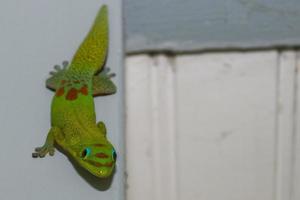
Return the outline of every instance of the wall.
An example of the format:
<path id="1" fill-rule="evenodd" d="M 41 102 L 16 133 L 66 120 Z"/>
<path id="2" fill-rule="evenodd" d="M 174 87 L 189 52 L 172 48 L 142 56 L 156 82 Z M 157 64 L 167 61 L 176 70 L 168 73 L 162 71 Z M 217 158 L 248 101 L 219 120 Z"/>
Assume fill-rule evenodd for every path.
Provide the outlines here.
<path id="1" fill-rule="evenodd" d="M 202 200 L 254 200 L 300 200 L 299 186 L 300 182 L 300 160 L 299 85 L 300 81 L 299 70 L 299 51 L 269 51 L 223 52 L 200 53 L 169 56 L 163 54 L 151 55 L 144 54 L 128 56 L 126 60 L 127 144 L 127 167 L 128 179 L 127 197 L 131 200 Z"/>
<path id="2" fill-rule="evenodd" d="M 300 200 L 300 165 L 299 80 L 299 53 L 296 49 L 300 43 L 300 2 L 296 0 L 228 0 L 224 1 L 206 0 L 199 1 L 195 0 L 182 1 L 178 0 L 126 0 L 124 5 L 126 34 L 126 50 L 129 55 L 126 59 L 127 173 L 127 197 L 131 200 L 220 200 Z"/>
<path id="3" fill-rule="evenodd" d="M 267 48 L 277 46 L 295 46 L 300 44 L 300 1 L 296 0 L 227 0 L 223 1 L 213 0 L 189 0 L 185 1 L 177 0 L 153 0 L 149 1 L 141 0 L 125 0 L 124 6 L 127 43 L 127 52 L 164 51 L 194 51 L 210 49 L 239 48 Z"/>
<path id="4" fill-rule="evenodd" d="M 119 1 L 108 1 L 90 0 L 89 2 L 76 0 L 53 0 L 49 1 L 31 0 L 24 1 L 14 0 L 0 1 L 0 25 L 1 29 L 0 46 L 1 63 L 0 72 L 1 98 L 0 109 L 0 123 L 1 127 L 0 152 L 0 200 L 13 200 L 17 199 L 32 200 L 42 199 L 51 200 L 107 199 L 118 200 L 124 199 L 124 190 L 123 171 L 124 167 L 123 132 L 123 92 L 122 43 L 121 6 Z M 117 95 L 95 98 L 97 120 L 104 120 L 108 128 L 108 136 L 115 145 L 119 155 L 117 166 L 117 172 L 111 180 L 103 181 L 95 178 L 84 171 L 75 168 L 65 155 L 58 151 L 53 158 L 48 156 L 43 159 L 34 159 L 30 156 L 35 147 L 43 144 L 50 127 L 50 104 L 53 93 L 45 88 L 45 81 L 55 64 L 60 64 L 64 60 L 70 60 L 92 24 L 98 10 L 103 3 L 107 3 L 109 7 L 110 27 L 110 47 L 108 61 L 108 65 L 117 75 L 113 80 L 119 87 Z"/>

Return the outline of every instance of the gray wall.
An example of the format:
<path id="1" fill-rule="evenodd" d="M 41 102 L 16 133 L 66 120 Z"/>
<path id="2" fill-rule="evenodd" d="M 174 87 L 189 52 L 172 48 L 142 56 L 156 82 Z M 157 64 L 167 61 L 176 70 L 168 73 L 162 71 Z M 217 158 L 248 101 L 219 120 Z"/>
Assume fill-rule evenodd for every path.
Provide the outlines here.
<path id="1" fill-rule="evenodd" d="M 49 1 L 31 0 L 24 1 L 18 0 L 5 0 L 0 2 L 0 55 L 1 59 L 0 80 L 1 89 L 0 96 L 0 125 L 1 129 L 0 138 L 0 200 L 14 200 L 18 199 L 29 200 L 66 200 L 99 199 L 120 200 L 124 198 L 123 163 L 124 156 L 123 143 L 123 95 L 122 84 L 123 80 L 121 25 L 121 8 L 120 1 L 114 0 L 107 1 L 110 14 L 110 48 L 108 60 L 108 64 L 117 75 L 114 79 L 119 88 L 118 94 L 105 97 L 99 97 L 95 99 L 97 118 L 106 122 L 108 129 L 108 136 L 116 147 L 118 154 L 117 172 L 111 181 L 100 181 L 82 170 L 77 170 L 71 163 L 65 155 L 57 151 L 54 157 L 47 156 L 43 159 L 32 159 L 31 154 L 35 147 L 43 144 L 50 126 L 50 104 L 53 93 L 45 88 L 45 81 L 54 65 L 70 59 L 89 29 L 98 10 L 105 1 L 95 0 L 84 1 L 78 0 L 53 0 Z"/>
<path id="2" fill-rule="evenodd" d="M 160 50 L 183 51 L 189 51 L 219 48 L 255 48 L 279 46 L 292 46 L 300 44 L 300 0 L 193 0 L 126 0 L 124 5 L 126 21 L 125 25 L 127 41 L 127 52 L 155 51 Z"/>

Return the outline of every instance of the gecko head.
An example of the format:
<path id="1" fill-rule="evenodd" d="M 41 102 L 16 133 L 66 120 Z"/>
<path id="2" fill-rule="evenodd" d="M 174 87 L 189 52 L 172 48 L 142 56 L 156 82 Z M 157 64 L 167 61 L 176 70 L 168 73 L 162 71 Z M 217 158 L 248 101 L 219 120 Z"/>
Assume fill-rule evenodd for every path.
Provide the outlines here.
<path id="1" fill-rule="evenodd" d="M 91 144 L 81 145 L 81 147 L 77 149 L 76 153 L 72 155 L 74 155 L 77 162 L 84 168 L 94 175 L 100 178 L 105 178 L 109 177 L 112 173 L 114 169 L 117 156 L 116 152 L 113 146 L 108 142 L 106 143 L 101 143 Z"/>

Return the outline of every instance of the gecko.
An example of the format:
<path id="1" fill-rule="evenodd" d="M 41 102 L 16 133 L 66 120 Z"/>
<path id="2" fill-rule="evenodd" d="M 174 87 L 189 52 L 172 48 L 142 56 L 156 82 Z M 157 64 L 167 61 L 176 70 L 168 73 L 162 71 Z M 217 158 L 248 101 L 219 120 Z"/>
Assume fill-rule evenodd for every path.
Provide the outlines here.
<path id="1" fill-rule="evenodd" d="M 107 95 L 114 94 L 117 89 L 111 79 L 115 74 L 109 72 L 109 68 L 104 68 L 107 56 L 109 39 L 108 14 L 108 10 L 107 5 L 103 5 L 100 9 L 92 26 L 86 37 L 77 50 L 70 64 L 66 60 L 62 64 L 62 68 L 58 65 L 54 66 L 55 71 L 50 72 L 51 76 L 46 81 L 46 87 L 56 92 L 51 102 L 51 126 L 43 146 L 36 148 L 31 157 L 38 158 L 43 158 L 48 154 L 53 157 L 56 144 L 81 166 L 92 174 L 100 178 L 104 178 L 109 177 L 113 173 L 116 161 L 117 155 L 112 143 L 108 140 L 106 135 L 107 131 L 104 122 L 96 122 L 96 118 L 94 102 L 93 96 Z"/>

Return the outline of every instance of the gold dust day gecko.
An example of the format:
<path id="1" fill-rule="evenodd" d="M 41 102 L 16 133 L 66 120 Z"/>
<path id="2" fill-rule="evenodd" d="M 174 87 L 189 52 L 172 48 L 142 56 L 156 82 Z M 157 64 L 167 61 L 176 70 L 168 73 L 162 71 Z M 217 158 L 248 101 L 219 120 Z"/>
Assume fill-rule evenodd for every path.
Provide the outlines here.
<path id="1" fill-rule="evenodd" d="M 47 136 L 45 144 L 41 147 L 37 147 L 32 155 L 34 158 L 47 156 L 47 154 L 54 155 L 55 147 L 55 143 L 59 146 L 73 159 L 81 166 L 97 177 L 109 177 L 112 173 L 114 169 L 116 160 L 116 152 L 113 146 L 108 140 L 106 136 L 106 128 L 103 122 L 96 122 L 96 117 L 93 97 L 95 96 L 112 94 L 116 92 L 116 87 L 110 79 L 115 74 L 110 74 L 108 69 L 104 67 L 107 55 L 108 45 L 108 7 L 105 5 L 100 9 L 92 27 L 90 31 L 75 54 L 71 63 L 63 62 L 63 69 L 56 64 L 54 72 L 50 72 L 51 76 L 46 82 L 47 87 L 55 91 L 55 94 L 52 100 L 51 111 L 51 127 Z"/>

